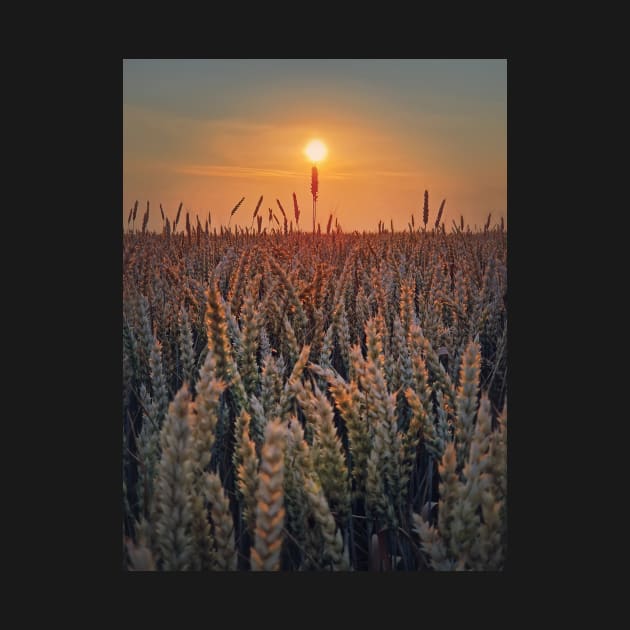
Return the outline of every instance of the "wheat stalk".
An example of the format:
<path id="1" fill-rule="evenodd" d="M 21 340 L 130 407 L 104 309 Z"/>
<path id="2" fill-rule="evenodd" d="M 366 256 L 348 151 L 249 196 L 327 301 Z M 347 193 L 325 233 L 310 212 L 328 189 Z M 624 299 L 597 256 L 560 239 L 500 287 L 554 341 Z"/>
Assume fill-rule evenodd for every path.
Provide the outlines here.
<path id="1" fill-rule="evenodd" d="M 280 569 L 280 556 L 283 539 L 282 533 L 284 524 L 285 512 L 283 502 L 284 448 L 286 428 L 278 419 L 268 423 L 265 432 L 265 442 L 262 449 L 257 497 L 255 537 L 254 545 L 251 549 L 251 565 L 253 571 L 276 571 Z"/>
<path id="2" fill-rule="evenodd" d="M 336 528 L 334 519 L 324 493 L 320 484 L 312 477 L 305 479 L 306 492 L 311 510 L 322 535 L 324 543 L 324 552 L 323 565 L 330 564 L 334 570 L 349 570 L 349 561 L 347 552 L 344 554 L 341 532 Z"/>
<path id="3" fill-rule="evenodd" d="M 237 567 L 237 559 L 234 536 L 234 525 L 228 501 L 218 473 L 205 473 L 205 492 L 207 500 L 211 507 L 211 516 L 213 525 L 214 539 L 216 543 L 217 551 L 214 557 L 217 569 L 223 571 L 234 571 Z"/>
<path id="4" fill-rule="evenodd" d="M 192 449 L 189 418 L 191 397 L 188 388 L 185 384 L 178 392 L 171 404 L 160 435 L 162 454 L 157 469 L 155 492 L 156 515 L 154 519 L 157 544 L 164 570 L 188 570 L 193 562 L 193 541 L 191 533 L 192 511 L 192 472 L 193 460 L 190 453 Z"/>
<path id="5" fill-rule="evenodd" d="M 423 215 L 423 221 L 426 231 L 427 222 L 428 224 L 429 214 L 429 195 L 428 190 L 425 190 L 424 194 Z"/>
<path id="6" fill-rule="evenodd" d="M 232 218 L 239 208 L 243 202 L 245 198 L 246 197 L 242 197 L 238 203 L 234 206 L 230 213 L 230 215 L 228 223 L 228 229 Z"/>
<path id="7" fill-rule="evenodd" d="M 480 366 L 480 352 L 479 345 L 472 340 L 468 345 L 461 362 L 459 382 L 456 401 L 457 419 L 455 430 L 455 435 L 457 443 L 458 462 L 462 466 L 468 453 L 473 433 L 473 422 L 476 413 L 478 402 L 477 398 L 479 390 Z"/>
<path id="8" fill-rule="evenodd" d="M 242 411 L 235 424 L 235 446 L 233 461 L 237 477 L 237 486 L 243 509 L 241 513 L 251 535 L 253 535 L 255 526 L 258 480 L 257 472 L 259 463 L 255 445 L 250 436 L 250 425 L 251 417 L 246 411 Z"/>
<path id="9" fill-rule="evenodd" d="M 294 214 L 296 222 L 296 227 L 297 225 L 299 229 L 299 222 L 300 212 L 295 191 L 293 194 L 294 210 Z"/>
<path id="10" fill-rule="evenodd" d="M 441 203 L 440 207 L 439 208 L 435 223 L 435 230 L 437 231 L 439 228 L 440 223 L 443 211 L 445 205 L 446 199 L 444 199 Z"/>

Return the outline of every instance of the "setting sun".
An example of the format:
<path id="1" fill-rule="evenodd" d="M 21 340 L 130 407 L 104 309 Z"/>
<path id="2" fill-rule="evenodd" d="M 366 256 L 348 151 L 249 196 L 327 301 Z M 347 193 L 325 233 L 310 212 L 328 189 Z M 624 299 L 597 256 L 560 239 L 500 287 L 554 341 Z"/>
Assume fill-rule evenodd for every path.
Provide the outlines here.
<path id="1" fill-rule="evenodd" d="M 304 151 L 305 155 L 313 162 L 318 162 L 324 159 L 327 153 L 327 149 L 323 142 L 319 140 L 312 140 L 306 147 Z"/>

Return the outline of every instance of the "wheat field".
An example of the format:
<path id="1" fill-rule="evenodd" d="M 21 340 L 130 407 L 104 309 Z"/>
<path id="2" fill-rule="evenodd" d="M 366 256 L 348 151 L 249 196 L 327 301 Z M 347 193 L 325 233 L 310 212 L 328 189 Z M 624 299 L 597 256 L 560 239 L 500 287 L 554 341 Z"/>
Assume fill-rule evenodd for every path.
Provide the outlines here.
<path id="1" fill-rule="evenodd" d="M 250 229 L 205 227 L 186 216 L 186 229 L 178 231 L 166 219 L 161 234 L 147 231 L 147 222 L 123 234 L 122 462 L 123 518 L 122 564 L 123 570 L 270 571 L 494 571 L 504 569 L 507 552 L 507 235 L 503 223 L 474 229 L 454 222 L 448 233 L 438 216 L 435 226 L 410 224 L 402 232 L 380 223 L 376 232 L 345 234 L 337 224 L 307 234 L 288 224 L 285 211 L 262 231 L 258 203 Z"/>

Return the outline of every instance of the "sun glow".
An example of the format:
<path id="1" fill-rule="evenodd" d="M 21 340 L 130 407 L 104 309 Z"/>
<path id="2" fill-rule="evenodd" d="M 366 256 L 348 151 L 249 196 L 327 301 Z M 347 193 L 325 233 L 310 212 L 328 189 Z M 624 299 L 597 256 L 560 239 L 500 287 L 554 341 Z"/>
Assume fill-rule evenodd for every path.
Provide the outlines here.
<path id="1" fill-rule="evenodd" d="M 311 162 L 318 162 L 322 160 L 326 157 L 327 153 L 327 149 L 323 142 L 319 140 L 313 140 L 305 147 L 304 152 Z"/>

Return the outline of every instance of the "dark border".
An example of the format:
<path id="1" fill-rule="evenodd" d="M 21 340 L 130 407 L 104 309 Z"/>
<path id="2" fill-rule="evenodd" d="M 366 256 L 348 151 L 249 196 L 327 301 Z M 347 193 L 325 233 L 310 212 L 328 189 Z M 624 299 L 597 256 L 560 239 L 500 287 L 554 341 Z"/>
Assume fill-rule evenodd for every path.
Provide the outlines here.
<path id="1" fill-rule="evenodd" d="M 90 442 L 89 467 L 81 466 L 78 476 L 89 476 L 75 501 L 76 522 L 90 530 L 87 543 L 98 573 L 106 566 L 134 582 L 129 592 L 134 592 L 145 579 L 120 572 L 120 488 L 112 479 L 120 480 L 120 436 L 119 427 L 120 353 L 121 237 L 120 208 L 122 193 L 122 57 L 107 63 L 107 71 L 94 79 L 102 88 L 93 92 L 89 103 L 90 139 L 96 151 L 87 170 L 98 169 L 81 195 L 84 213 L 96 216 L 91 231 L 99 234 L 98 243 L 86 260 L 94 267 L 90 323 L 78 340 L 90 367 L 81 386 L 87 391 L 80 420 L 78 449 L 85 449 L 85 441 Z M 508 260 L 510 328 L 509 337 L 509 555 L 505 577 L 537 564 L 536 539 L 531 535 L 545 517 L 544 497 L 548 483 L 538 477 L 550 475 L 539 459 L 540 437 L 549 418 L 542 419 L 545 393 L 534 386 L 532 376 L 546 369 L 537 357 L 542 343 L 533 343 L 531 338 L 546 328 L 545 305 L 537 301 L 538 288 L 531 285 L 543 277 L 548 264 L 538 250 L 540 220 L 535 218 L 534 209 L 544 198 L 531 167 L 542 159 L 540 148 L 529 136 L 527 120 L 536 109 L 535 76 L 528 75 L 522 63 L 508 59 Z M 361 593 L 374 585 L 378 608 L 413 604 L 430 583 L 451 587 L 458 576 L 394 574 L 386 576 L 324 576 L 312 575 L 264 577 L 242 574 L 205 577 L 193 581 L 204 589 L 222 584 L 230 590 L 251 586 L 253 591 L 267 583 L 274 592 L 288 593 L 287 588 L 296 583 L 306 610 L 319 607 L 304 589 L 315 584 L 331 594 L 359 587 Z M 480 577 L 486 588 L 494 589 L 504 576 L 487 574 Z M 91 517 L 83 516 L 85 502 L 94 503 Z M 393 591 L 380 592 L 390 584 L 399 603 L 392 602 Z M 263 612 L 249 598 L 246 607 Z M 193 586 L 189 578 L 184 578 L 186 590 Z M 340 596 L 340 606 L 348 606 L 347 600 Z M 333 599 L 321 605 L 332 609 Z M 96 353 L 103 359 L 97 363 L 93 358 Z M 109 218 L 105 228 L 102 217 Z M 151 591 L 156 582 L 148 582 Z M 86 316 L 78 312 L 75 319 Z"/>

